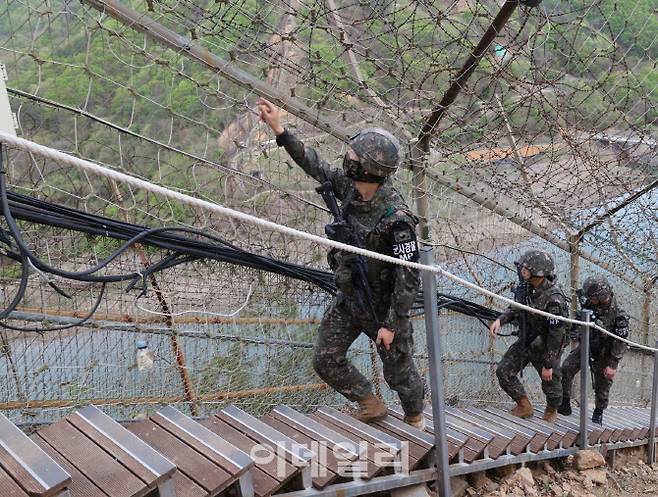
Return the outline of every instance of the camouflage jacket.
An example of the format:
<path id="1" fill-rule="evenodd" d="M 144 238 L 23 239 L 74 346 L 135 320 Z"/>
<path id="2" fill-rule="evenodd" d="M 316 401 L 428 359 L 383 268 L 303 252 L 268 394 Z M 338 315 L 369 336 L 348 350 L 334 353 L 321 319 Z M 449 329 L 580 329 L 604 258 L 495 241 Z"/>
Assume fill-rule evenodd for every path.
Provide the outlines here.
<path id="1" fill-rule="evenodd" d="M 604 334 L 597 330 L 592 329 L 590 333 L 590 356 L 601 364 L 602 367 L 609 367 L 613 369 L 617 369 L 619 363 L 627 349 L 627 345 L 623 342 L 612 337 Z M 606 310 L 593 310 L 593 321 L 603 328 L 613 333 L 618 334 L 624 338 L 627 338 L 628 316 L 626 312 L 620 308 L 614 296 Z"/>
<path id="2" fill-rule="evenodd" d="M 371 200 L 363 201 L 352 180 L 344 175 L 343 170 L 330 168 L 329 164 L 321 160 L 315 150 L 307 147 L 287 130 L 276 138 L 279 146 L 283 146 L 294 161 L 309 175 L 320 182 L 323 175 L 332 183 L 335 194 L 341 205 L 343 216 L 353 229 L 364 249 L 408 260 L 417 260 L 418 252 L 415 230 L 417 219 L 410 211 L 401 195 L 388 180 L 381 185 Z M 368 258 L 368 281 L 373 293 L 375 307 L 380 323 L 394 332 L 408 329 L 403 322 L 407 320 L 420 286 L 419 274 L 417 270 Z M 367 310 L 358 308 L 353 295 L 353 284 L 352 265 L 356 255 L 349 252 L 332 249 L 328 256 L 329 264 L 334 273 L 339 291 L 338 298 L 354 316 L 367 315 Z"/>
<path id="3" fill-rule="evenodd" d="M 566 325 L 563 321 L 528 312 L 527 317 L 527 334 L 534 339 L 541 337 L 543 368 L 550 369 L 557 367 L 565 336 Z M 564 316 L 568 315 L 565 295 L 560 286 L 546 277 L 540 286 L 531 290 L 527 304 L 531 307 L 558 315 Z M 499 317 L 502 325 L 518 320 L 520 312 L 526 312 L 510 306 Z"/>

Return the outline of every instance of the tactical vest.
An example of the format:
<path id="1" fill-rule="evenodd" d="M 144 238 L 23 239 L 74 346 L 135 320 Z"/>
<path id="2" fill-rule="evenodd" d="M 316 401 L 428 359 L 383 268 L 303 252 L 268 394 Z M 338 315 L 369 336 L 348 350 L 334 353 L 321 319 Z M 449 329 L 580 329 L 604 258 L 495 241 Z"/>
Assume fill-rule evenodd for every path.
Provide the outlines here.
<path id="1" fill-rule="evenodd" d="M 597 356 L 608 351 L 609 351 L 611 342 L 615 339 L 606 335 L 595 329 L 591 329 L 590 334 L 590 356 Z M 614 298 L 607 310 L 602 314 L 597 314 L 595 317 L 595 322 L 603 328 L 610 331 L 614 332 L 616 324 L 616 319 L 619 313 L 618 307 Z"/>
<path id="2" fill-rule="evenodd" d="M 553 282 L 547 287 L 539 291 L 532 292 L 529 298 L 529 305 L 539 310 L 546 311 L 550 303 L 558 303 L 560 306 L 560 315 L 567 317 L 566 308 L 566 296 L 563 290 L 558 284 Z M 538 314 L 527 312 L 528 334 L 533 338 L 540 336 L 544 339 L 548 331 L 547 318 Z"/>
<path id="3" fill-rule="evenodd" d="M 373 198 L 368 202 L 356 200 L 358 193 L 355 188 L 348 193 L 341 206 L 343 216 L 354 230 L 364 249 L 390 256 L 391 238 L 391 227 L 398 222 L 408 223 L 413 231 L 418 219 L 410 212 L 400 193 L 387 181 L 381 185 Z M 379 315 L 384 316 L 389 306 L 393 289 L 395 265 L 368 257 L 368 280 L 373 293 L 376 308 Z M 355 254 L 332 249 L 328 255 L 328 262 L 335 275 L 337 287 L 348 299 L 353 293 L 352 263 Z"/>

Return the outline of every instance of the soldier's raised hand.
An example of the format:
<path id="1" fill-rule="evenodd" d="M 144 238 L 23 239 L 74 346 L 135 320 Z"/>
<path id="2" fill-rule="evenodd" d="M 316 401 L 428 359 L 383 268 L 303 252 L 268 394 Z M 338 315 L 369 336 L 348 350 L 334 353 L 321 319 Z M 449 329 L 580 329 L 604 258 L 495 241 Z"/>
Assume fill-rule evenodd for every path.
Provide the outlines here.
<path id="1" fill-rule="evenodd" d="M 606 367 L 603 371 L 603 374 L 606 379 L 611 380 L 613 379 L 616 373 L 616 370 L 610 367 Z"/>
<path id="2" fill-rule="evenodd" d="M 490 333 L 491 338 L 495 339 L 501 328 L 501 324 L 500 319 L 498 319 L 492 323 L 489 328 L 489 335 Z"/>
<path id="3" fill-rule="evenodd" d="M 280 113 L 278 108 L 271 102 L 261 97 L 257 102 L 259 112 L 261 120 L 267 124 L 274 132 L 277 136 L 284 132 L 284 128 L 280 125 Z"/>

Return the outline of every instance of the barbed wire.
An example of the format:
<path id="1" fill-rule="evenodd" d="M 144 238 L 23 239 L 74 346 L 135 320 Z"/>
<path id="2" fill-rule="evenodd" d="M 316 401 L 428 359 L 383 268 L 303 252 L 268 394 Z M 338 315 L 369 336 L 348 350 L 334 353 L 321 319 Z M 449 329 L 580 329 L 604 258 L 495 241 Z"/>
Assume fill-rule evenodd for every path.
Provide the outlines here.
<path id="1" fill-rule="evenodd" d="M 651 352 L 658 352 L 658 348 L 649 347 L 626 339 L 592 322 L 575 319 L 552 313 L 523 304 L 495 293 L 463 279 L 438 265 L 430 265 L 404 260 L 399 258 L 319 236 L 274 223 L 266 220 L 185 195 L 112 170 L 85 160 L 80 159 L 0 131 L 0 141 L 17 148 L 89 171 L 93 174 L 109 178 L 165 197 L 169 197 L 184 203 L 218 213 L 223 216 L 230 217 L 274 231 L 290 235 L 296 238 L 304 239 L 329 248 L 352 253 L 392 264 L 432 273 L 445 277 L 461 285 L 518 309 L 545 317 L 574 325 L 590 327 L 612 338 L 637 348 Z M 240 306 L 242 310 L 247 304 L 253 290 L 250 285 L 246 301 Z M 169 316 L 185 314 L 167 312 L 158 314 Z M 238 314 L 234 312 L 227 315 L 220 315 L 220 317 L 230 317 Z M 211 316 L 219 314 L 207 313 Z"/>
<path id="2" fill-rule="evenodd" d="M 410 200 L 424 194 L 429 200 L 428 221 L 440 266 L 498 295 L 509 287 L 510 273 L 492 260 L 510 266 L 524 249 L 541 248 L 554 255 L 559 281 L 572 292 L 589 273 L 605 273 L 637 325 L 632 341 L 651 346 L 658 336 L 654 295 L 658 256 L 655 182 L 658 169 L 656 142 L 658 30 L 650 1 L 544 0 L 538 9 L 519 9 L 498 36 L 442 121 L 432 142 L 427 185 L 420 193 L 414 182 L 415 171 L 399 171 L 395 185 Z M 0 5 L 0 60 L 7 65 L 11 99 L 22 137 L 200 199 L 322 237 L 327 213 L 318 203 L 312 184 L 272 142 L 270 131 L 258 122 L 253 106 L 260 90 L 231 81 L 182 49 L 175 50 L 89 6 L 64 0 L 4 0 Z M 416 2 L 281 0 L 226 2 L 149 0 L 124 4 L 244 73 L 262 89 L 313 110 L 310 115 L 284 113 L 285 125 L 330 160 L 341 156 L 346 147 L 339 138 L 371 125 L 386 126 L 407 142 L 416 135 L 499 9 L 498 2 Z M 179 202 L 88 176 L 75 168 L 19 151 L 11 154 L 7 177 L 11 189 L 51 202 L 148 226 L 172 225 L 198 228 L 253 252 L 317 268 L 325 268 L 322 244 L 231 220 Z M 266 337 L 294 340 L 301 331 L 269 320 L 304 317 L 317 319 L 327 303 L 326 295 L 287 279 L 211 262 L 197 262 L 158 274 L 170 314 L 194 311 L 208 330 L 215 326 L 210 315 L 232 312 L 246 300 L 250 283 L 255 280 L 254 294 L 240 315 L 260 321 Z M 16 386 L 3 400 L 56 395 L 30 386 L 35 371 L 56 365 L 71 367 L 93 342 L 121 370 L 131 346 L 108 330 L 96 335 L 103 345 L 74 332 L 58 332 L 61 349 L 53 356 L 34 339 L 27 343 L 11 334 L 2 343 L 7 384 Z M 451 364 L 449 397 L 468 391 L 483 401 L 502 402 L 495 382 L 475 381 L 491 372 L 490 366 L 464 362 L 469 358 L 494 363 L 500 355 L 475 323 L 454 318 L 446 352 L 464 361 Z M 21 222 L 29 247 L 51 264 L 72 270 L 99 262 L 117 242 Z M 159 342 L 160 356 L 170 362 L 149 379 L 160 391 L 132 376 L 133 391 L 118 391 L 90 364 L 79 368 L 100 379 L 90 391 L 85 376 L 50 378 L 53 384 L 70 382 L 72 390 L 55 394 L 75 401 L 112 395 L 140 398 L 144 392 L 182 398 L 179 367 L 166 342 Z M 72 300 L 57 294 L 42 278 L 29 277 L 27 300 L 44 314 L 65 310 L 82 312 L 91 308 L 94 290 L 57 280 Z M 639 402 L 648 395 L 642 371 L 649 367 L 644 356 L 625 359 L 615 384 L 620 401 Z M 188 345 L 187 371 L 195 371 L 197 361 L 218 364 L 207 376 L 191 374 L 195 390 L 211 391 L 228 361 L 225 349 L 200 353 Z M 243 343 L 226 373 L 237 391 L 254 386 L 238 372 L 257 353 L 274 369 L 285 367 L 252 344 Z M 98 312 L 142 319 L 145 313 L 134 307 L 134 296 L 110 284 Z M 111 269 L 140 270 L 145 257 L 157 261 L 163 253 L 149 248 L 122 256 Z M 0 258 L 4 304 L 19 280 L 18 263 Z M 291 385 L 314 376 L 310 367 L 302 375 L 281 371 L 257 386 Z M 445 280 L 446 292 L 496 306 L 494 298 Z M 328 391 L 303 397 L 275 397 L 290 403 L 339 403 Z M 146 308 L 166 313 L 153 293 L 142 302 Z M 359 364 L 376 382 L 381 376 L 368 359 Z M 247 407 L 261 411 L 274 399 L 264 396 Z"/>

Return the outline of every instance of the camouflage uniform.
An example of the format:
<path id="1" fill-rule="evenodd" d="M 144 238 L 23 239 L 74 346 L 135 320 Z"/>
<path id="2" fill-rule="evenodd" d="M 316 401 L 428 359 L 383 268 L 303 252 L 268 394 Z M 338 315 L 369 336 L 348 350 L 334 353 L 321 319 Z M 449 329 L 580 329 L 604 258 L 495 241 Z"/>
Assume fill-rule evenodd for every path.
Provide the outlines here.
<path id="1" fill-rule="evenodd" d="M 552 380 L 548 382 L 542 380 L 542 388 L 547 400 L 547 406 L 557 408 L 562 402 L 562 387 L 559 367 L 559 359 L 565 335 L 565 326 L 563 322 L 555 319 L 551 319 L 537 314 L 527 313 L 527 327 L 526 344 L 521 337 L 506 352 L 499 363 L 496 372 L 501 387 L 513 400 L 517 401 L 526 395 L 525 389 L 517 376 L 530 362 L 540 375 L 542 368 L 553 369 Z M 554 314 L 566 316 L 566 298 L 561 288 L 553 281 L 546 277 L 538 288 L 531 290 L 528 305 Z M 525 312 L 510 306 L 500 317 L 501 325 L 517 320 L 520 312 Z"/>
<path id="2" fill-rule="evenodd" d="M 418 250 L 415 233 L 417 220 L 409 210 L 399 192 L 395 190 L 388 179 L 383 181 L 371 201 L 362 201 L 353 181 L 342 170 L 331 169 L 327 163 L 321 160 L 315 150 L 306 147 L 287 130 L 276 139 L 304 171 L 320 182 L 324 175 L 331 182 L 337 198 L 341 201 L 343 216 L 354 230 L 365 249 L 409 260 L 417 260 Z M 419 289 L 419 274 L 416 270 L 368 258 L 368 279 L 374 298 L 375 309 L 382 325 L 395 332 L 395 337 L 388 352 L 382 345 L 377 348 L 383 364 L 384 377 L 390 387 L 398 393 L 405 412 L 409 417 L 421 413 L 423 408 L 424 385 L 412 359 L 413 339 L 409 313 Z M 336 298 L 323 317 L 315 346 L 314 367 L 319 376 L 336 390 L 352 401 L 358 401 L 372 393 L 372 385 L 346 358 L 347 350 L 364 329 L 374 328 L 368 310 L 360 308 L 354 296 L 352 265 L 356 256 L 351 253 L 332 249 L 328 255 L 329 265 L 334 272 L 338 291 Z"/>
<path id="3" fill-rule="evenodd" d="M 607 408 L 609 400 L 609 392 L 613 382 L 603 375 L 604 368 L 609 367 L 616 370 L 627 348 L 626 344 L 594 329 L 590 330 L 590 368 L 593 379 L 593 386 L 595 393 L 595 407 L 602 410 Z M 605 329 L 627 338 L 628 316 L 618 305 L 615 298 L 611 296 L 611 300 L 607 309 L 595 309 L 592 320 Z M 564 398 L 570 398 L 573 378 L 580 370 L 580 344 L 572 350 L 561 366 Z"/>

